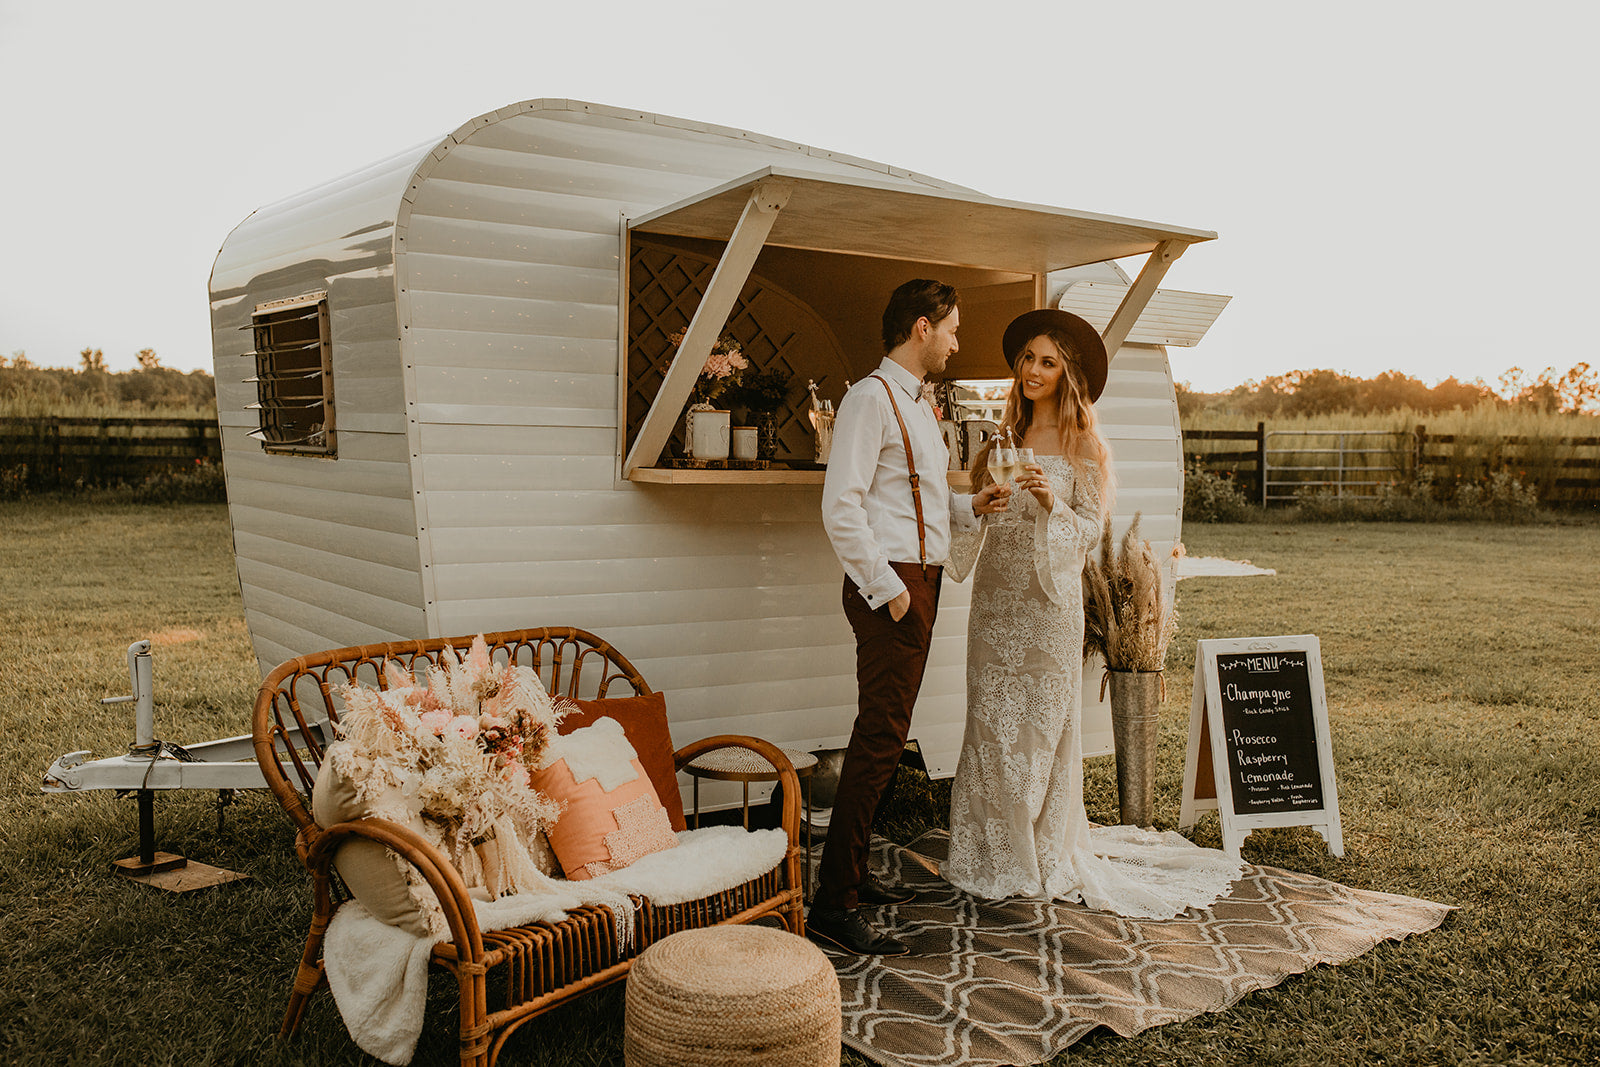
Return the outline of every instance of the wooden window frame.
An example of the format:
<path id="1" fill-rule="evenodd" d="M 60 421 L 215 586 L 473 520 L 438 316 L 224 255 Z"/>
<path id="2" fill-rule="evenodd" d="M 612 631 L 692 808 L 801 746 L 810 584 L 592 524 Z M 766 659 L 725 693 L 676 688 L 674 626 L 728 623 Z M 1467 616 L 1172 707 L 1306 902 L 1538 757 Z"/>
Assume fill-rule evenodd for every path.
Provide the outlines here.
<path id="1" fill-rule="evenodd" d="M 250 433 L 267 453 L 337 457 L 330 318 L 326 290 L 256 305 L 251 317 L 255 374 L 244 382 L 256 385 L 258 401 L 247 408 L 258 413 L 260 427 Z M 311 430 L 306 423 L 320 424 L 320 429 Z M 313 418 L 320 411 L 322 419 Z"/>

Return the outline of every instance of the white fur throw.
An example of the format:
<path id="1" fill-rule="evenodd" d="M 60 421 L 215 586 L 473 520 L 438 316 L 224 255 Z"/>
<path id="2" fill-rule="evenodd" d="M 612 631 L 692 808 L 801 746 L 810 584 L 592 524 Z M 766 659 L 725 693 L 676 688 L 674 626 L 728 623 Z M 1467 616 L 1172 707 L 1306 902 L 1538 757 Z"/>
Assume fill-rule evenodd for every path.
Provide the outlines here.
<path id="1" fill-rule="evenodd" d="M 402 1065 L 411 1062 L 423 1020 L 429 957 L 434 941 L 377 920 L 356 900 L 339 907 L 328 929 L 324 946 L 325 969 L 334 998 L 353 1040 L 363 1050 L 388 1063 Z M 679 832 L 679 847 L 647 855 L 628 867 L 584 882 L 585 897 L 600 887 L 612 893 L 646 896 L 655 905 L 669 905 L 695 900 L 738 886 L 775 868 L 785 857 L 788 837 L 780 830 L 746 831 L 739 827 L 717 826 Z M 517 894 L 490 901 L 481 890 L 473 890 L 476 916 L 481 930 L 501 929 L 538 921 L 557 922 L 580 903 L 578 892 L 568 892 L 565 883 L 551 893 Z"/>

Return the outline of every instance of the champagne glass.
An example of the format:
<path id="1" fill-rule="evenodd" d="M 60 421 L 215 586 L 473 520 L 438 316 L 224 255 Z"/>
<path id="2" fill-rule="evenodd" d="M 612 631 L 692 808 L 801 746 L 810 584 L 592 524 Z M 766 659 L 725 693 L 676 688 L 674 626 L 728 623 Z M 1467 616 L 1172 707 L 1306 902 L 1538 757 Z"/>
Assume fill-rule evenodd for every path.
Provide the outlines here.
<path id="1" fill-rule="evenodd" d="M 987 461 L 987 467 L 994 484 L 999 485 L 1006 483 L 1014 477 L 1017 467 L 1017 450 L 1013 446 L 1009 431 L 996 438 Z"/>
<path id="2" fill-rule="evenodd" d="M 1036 464 L 1035 451 L 1031 448 L 1018 448 L 1017 453 L 1016 464 L 1018 477 L 1024 472 L 1022 468 L 1027 465 Z"/>

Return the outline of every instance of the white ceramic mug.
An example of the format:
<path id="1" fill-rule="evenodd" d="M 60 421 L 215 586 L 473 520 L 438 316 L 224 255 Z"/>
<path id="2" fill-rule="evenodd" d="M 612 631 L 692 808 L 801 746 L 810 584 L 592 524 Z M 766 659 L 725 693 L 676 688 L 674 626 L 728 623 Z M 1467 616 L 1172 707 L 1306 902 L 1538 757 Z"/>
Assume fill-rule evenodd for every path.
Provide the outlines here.
<path id="1" fill-rule="evenodd" d="M 686 422 L 689 454 L 696 459 L 726 459 L 729 454 L 731 413 L 720 410 L 690 410 Z"/>
<path id="2" fill-rule="evenodd" d="M 731 444 L 732 458 L 739 460 L 756 460 L 758 453 L 758 429 L 753 426 L 733 426 L 731 430 L 732 435 Z"/>

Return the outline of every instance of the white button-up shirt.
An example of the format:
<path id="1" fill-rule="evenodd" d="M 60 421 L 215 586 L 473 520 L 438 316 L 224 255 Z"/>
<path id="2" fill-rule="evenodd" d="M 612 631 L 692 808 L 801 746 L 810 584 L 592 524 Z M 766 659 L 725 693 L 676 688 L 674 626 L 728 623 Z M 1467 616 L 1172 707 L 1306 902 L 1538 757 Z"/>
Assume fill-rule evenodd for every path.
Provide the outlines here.
<path id="1" fill-rule="evenodd" d="M 874 610 L 904 592 L 905 584 L 889 566 L 890 561 L 919 563 L 918 525 L 902 434 L 886 390 L 880 382 L 868 378 L 855 383 L 838 406 L 822 499 L 823 524 L 844 570 Z M 952 522 L 971 529 L 977 526 L 970 495 L 950 493 L 947 477 L 949 452 L 932 406 L 921 399 L 922 381 L 898 363 L 886 358 L 875 373 L 890 382 L 910 439 L 920 483 L 928 564 L 944 564 L 948 558 Z"/>

